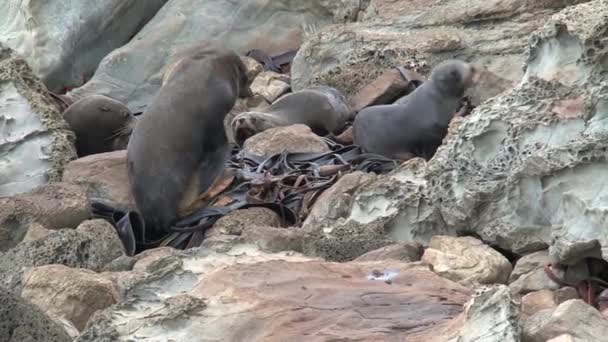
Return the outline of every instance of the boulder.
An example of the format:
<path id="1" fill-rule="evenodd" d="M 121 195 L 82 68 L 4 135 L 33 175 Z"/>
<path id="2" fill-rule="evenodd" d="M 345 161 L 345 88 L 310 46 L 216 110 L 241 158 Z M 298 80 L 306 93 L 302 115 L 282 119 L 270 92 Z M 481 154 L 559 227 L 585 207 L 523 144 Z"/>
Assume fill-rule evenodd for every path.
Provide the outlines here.
<path id="1" fill-rule="evenodd" d="M 87 2 L 72 0 L 25 1 L 21 0 L 7 0 L 0 3 L 0 12 L 2 16 L 0 23 L 0 42 L 13 49 L 29 63 L 37 76 L 41 78 L 52 91 L 60 91 L 64 89 L 80 86 L 92 76 L 102 58 L 115 49 L 128 42 L 139 30 L 168 0 L 150 0 L 146 1 L 130 0 L 118 0 Z"/>
<path id="2" fill-rule="evenodd" d="M 232 49 L 243 55 L 249 50 L 254 48 L 261 49 L 272 56 L 300 46 L 307 33 L 321 28 L 333 23 L 343 23 L 355 20 L 360 8 L 360 0 L 314 0 L 302 2 L 295 0 L 248 0 L 240 1 L 216 0 L 202 2 L 195 0 L 170 0 L 127 44 L 113 51 L 104 58 L 93 76 L 85 85 L 68 93 L 68 97 L 79 98 L 92 94 L 106 95 L 123 103 L 134 113 L 141 112 L 160 87 L 164 68 L 174 62 L 171 57 L 186 48 L 201 43 L 218 43 L 222 46 Z"/>
<path id="3" fill-rule="evenodd" d="M 46 88 L 34 75 L 28 65 L 22 58 L 18 57 L 9 49 L 0 44 L 0 126 L 2 130 L 0 137 L 0 168 L 2 172 L 0 179 L 0 197 L 8 196 L 32 190 L 50 181 L 60 181 L 63 169 L 68 162 L 76 157 L 76 153 L 74 145 L 74 134 L 69 130 L 58 109 L 49 95 Z"/>
<path id="4" fill-rule="evenodd" d="M 319 136 L 313 133 L 311 129 L 307 126 L 302 124 L 296 124 L 294 125 L 271 128 L 255 135 L 246 140 L 243 147 L 243 152 L 259 156 L 269 157 L 275 154 L 284 152 L 293 153 L 315 153 L 328 152 L 329 148 L 326 142 Z"/>

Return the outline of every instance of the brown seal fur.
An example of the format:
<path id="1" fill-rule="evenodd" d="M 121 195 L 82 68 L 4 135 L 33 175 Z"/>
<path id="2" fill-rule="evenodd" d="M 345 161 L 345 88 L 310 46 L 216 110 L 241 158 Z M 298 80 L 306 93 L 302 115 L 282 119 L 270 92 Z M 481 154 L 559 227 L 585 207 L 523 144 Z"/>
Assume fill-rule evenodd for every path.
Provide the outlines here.
<path id="1" fill-rule="evenodd" d="M 121 103 L 103 95 L 93 95 L 82 98 L 70 105 L 63 113 L 63 117 L 75 133 L 76 137 L 76 147 L 78 156 L 83 157 L 88 155 L 119 150 L 126 149 L 132 128 L 135 122 L 135 118 L 127 107 Z"/>
<path id="2" fill-rule="evenodd" d="M 236 142 L 241 145 L 250 137 L 267 129 L 271 128 L 296 124 L 304 124 L 308 126 L 316 133 L 320 135 L 325 135 L 329 133 L 339 134 L 345 127 L 346 122 L 350 115 L 351 111 L 343 94 L 334 88 L 325 86 L 315 86 L 283 96 L 261 112 L 247 112 L 239 114 L 232 120 L 231 126 Z"/>
<path id="3" fill-rule="evenodd" d="M 448 60 L 438 65 L 432 70 L 430 79 L 414 90 L 407 98 L 404 104 L 397 104 L 374 106 L 363 109 L 355 118 L 353 125 L 353 132 L 354 142 L 367 152 L 380 154 L 390 158 L 401 159 L 408 159 L 414 156 L 430 159 L 441 144 L 446 134 L 450 121 L 459 108 L 466 89 L 477 82 L 479 75 L 478 70 L 471 64 L 457 60 Z"/>
<path id="4" fill-rule="evenodd" d="M 205 192 L 223 172 L 229 149 L 223 122 L 225 116 L 235 104 L 236 98 L 250 96 L 249 82 L 243 62 L 234 52 L 220 49 L 211 54 L 207 48 L 182 58 L 137 123 L 127 149 L 128 171 L 132 191 L 138 209 L 143 216 L 150 236 L 158 236 L 167 231 L 178 218 L 178 212 L 192 200 L 185 198 L 196 188 L 194 196 Z"/>

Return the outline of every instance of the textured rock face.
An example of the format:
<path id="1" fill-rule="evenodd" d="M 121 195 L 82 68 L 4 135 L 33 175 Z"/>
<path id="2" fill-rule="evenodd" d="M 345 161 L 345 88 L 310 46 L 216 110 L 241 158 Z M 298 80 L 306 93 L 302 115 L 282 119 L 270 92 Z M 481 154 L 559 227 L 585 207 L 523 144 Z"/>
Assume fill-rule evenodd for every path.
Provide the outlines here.
<path id="1" fill-rule="evenodd" d="M 114 0 L 90 2 L 55 0 L 39 1 L 7 0 L 0 3 L 1 18 L 0 23 L 0 42 L 13 49 L 29 63 L 37 76 L 41 78 L 51 90 L 57 91 L 64 87 L 73 87 L 82 85 L 94 72 L 100 60 L 110 52 L 126 43 L 168 0 L 149 0 L 145 1 L 131 0 Z"/>
<path id="2" fill-rule="evenodd" d="M 186 46 L 203 42 L 218 42 L 223 46 L 234 49 L 241 53 L 253 48 L 261 49 L 271 54 L 281 53 L 289 49 L 296 48 L 301 44 L 306 30 L 321 28 L 329 24 L 354 21 L 359 10 L 359 0 L 314 0 L 310 1 L 288 0 L 251 0 L 239 1 L 215 0 L 202 2 L 195 0 L 170 0 L 155 16 L 129 43 L 111 53 L 101 61 L 100 65 L 92 79 L 83 86 L 70 93 L 73 97 L 79 98 L 89 94 L 100 94 L 108 96 L 126 104 L 133 112 L 141 111 L 160 86 L 163 68 L 172 62 L 170 58 L 174 52 Z"/>
<path id="3" fill-rule="evenodd" d="M 19 298 L 0 288 L 0 321 L 0 335 L 3 341 L 11 342 L 32 341 L 64 342 L 73 341 L 70 337 L 58 324 L 54 322 L 47 316 L 35 305 L 23 299 Z"/>
<path id="4" fill-rule="evenodd" d="M 380 264 L 370 263 L 352 263 L 340 264 L 308 259 L 297 255 L 267 254 L 251 251 L 235 251 L 224 254 L 211 253 L 200 250 L 185 254 L 154 258 L 150 261 L 141 260 L 137 263 L 146 263 L 145 270 L 127 291 L 126 300 L 132 304 L 114 306 L 97 315 L 96 320 L 88 325 L 77 341 L 97 341 L 107 337 L 112 340 L 133 339 L 183 340 L 195 335 L 201 340 L 242 341 L 271 341 L 334 340 L 351 339 L 381 341 L 405 340 L 410 341 L 430 341 L 438 336 L 462 310 L 469 294 L 466 289 L 435 275 L 424 267 L 393 261 Z M 144 310 L 134 315 L 132 310 L 134 306 Z M 130 328 L 133 324 L 142 325 L 136 332 Z M 134 269 L 144 270 L 136 265 Z"/>
<path id="5" fill-rule="evenodd" d="M 292 68 L 292 86 L 296 91 L 318 83 L 334 86 L 350 96 L 380 74 L 384 68 L 410 64 L 421 67 L 423 71 L 445 59 L 454 57 L 477 63 L 490 71 L 484 78 L 483 86 L 472 91 L 478 98 L 484 100 L 512 87 L 522 76 L 523 53 L 528 36 L 554 13 L 565 6 L 585 2 L 585 0 L 560 0 L 538 1 L 533 0 L 481 1 L 454 0 L 450 1 L 406 1 L 372 0 L 358 23 L 332 26 L 322 30 L 305 42 L 295 58 Z M 419 64 L 424 61 L 429 62 L 426 66 Z"/>
<path id="6" fill-rule="evenodd" d="M 329 151 L 329 148 L 322 138 L 312 132 L 308 126 L 300 124 L 295 125 L 272 128 L 257 134 L 246 140 L 243 146 L 243 151 L 255 155 L 268 157 L 281 152 L 300 153 L 319 153 Z"/>
<path id="7" fill-rule="evenodd" d="M 607 245 L 603 224 L 607 217 L 605 197 L 596 195 L 607 175 L 606 154 L 608 146 L 608 131 L 604 123 L 608 108 L 607 88 L 602 76 L 608 49 L 604 36 L 608 26 L 608 1 L 594 1 L 567 8 L 555 16 L 532 36 L 527 54 L 528 68 L 523 82 L 507 93 L 489 100 L 475 110 L 471 116 L 453 123 L 444 144 L 430 162 L 411 161 L 398 170 L 362 187 L 357 191 L 349 219 L 359 224 L 382 223 L 391 237 L 404 241 L 414 239 L 426 243 L 432 235 L 474 232 L 485 241 L 516 253 L 524 253 L 551 247 L 551 253 L 561 261 L 577 260 L 584 255 L 600 255 L 599 245 Z"/>
<path id="8" fill-rule="evenodd" d="M 11 50 L 0 45 L 0 171 L 0 197 L 6 196 L 29 191 L 51 180 L 59 180 L 65 163 L 77 156 L 73 144 L 74 134 L 67 130 L 67 125 L 63 120 L 58 110 L 50 99 L 45 86 L 37 80 L 24 60 L 14 56 Z"/>

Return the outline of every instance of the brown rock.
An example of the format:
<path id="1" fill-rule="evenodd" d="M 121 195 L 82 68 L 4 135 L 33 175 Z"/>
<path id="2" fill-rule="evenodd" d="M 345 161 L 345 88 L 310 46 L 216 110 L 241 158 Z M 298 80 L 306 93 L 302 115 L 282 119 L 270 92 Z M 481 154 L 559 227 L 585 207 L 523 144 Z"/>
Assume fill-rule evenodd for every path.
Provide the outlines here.
<path id="1" fill-rule="evenodd" d="M 290 341 L 343 340 L 355 339 L 361 341 L 427 341 L 437 337 L 462 310 L 462 306 L 470 294 L 466 289 L 435 275 L 424 267 L 396 262 L 373 265 L 354 263 L 329 263 L 320 261 L 298 262 L 271 261 L 265 262 L 233 265 L 218 272 L 213 272 L 190 293 L 195 296 L 206 296 L 211 304 L 199 317 L 206 317 L 205 311 L 220 313 L 207 323 L 224 321 L 229 314 L 231 330 L 225 324 L 206 324 L 205 338 L 229 341 L 243 340 L 243 336 L 258 340 L 271 341 Z M 216 311 L 223 306 L 223 313 Z M 200 321 L 195 325 L 205 324 Z"/>
<path id="2" fill-rule="evenodd" d="M 281 152 L 298 153 L 316 153 L 329 151 L 329 148 L 322 138 L 312 132 L 308 126 L 300 124 L 290 126 L 271 128 L 253 136 L 245 141 L 243 148 L 245 152 L 260 156 L 270 156 Z"/>
<path id="3" fill-rule="evenodd" d="M 367 253 L 354 260 L 357 261 L 371 261 L 394 260 L 398 260 L 406 262 L 411 262 L 420 261 L 423 252 L 423 248 L 420 244 L 412 242 L 413 243 L 401 243 L 387 246 Z"/>
<path id="4" fill-rule="evenodd" d="M 128 179 L 126 163 L 126 150 L 91 155 L 73 161 L 68 164 L 63 176 L 63 181 L 84 186 L 92 200 L 100 201 L 121 209 L 135 209 L 135 204 L 131 194 Z"/>
<path id="5" fill-rule="evenodd" d="M 369 84 L 357 92 L 358 93 L 351 98 L 351 101 L 354 111 L 357 112 L 369 106 L 388 104 L 393 102 L 400 97 L 406 95 L 415 88 L 411 83 L 412 80 L 406 80 L 397 68 L 386 71 Z M 423 80 L 424 78 L 413 71 L 411 71 L 412 75 L 415 75 L 417 80 Z"/>
<path id="6" fill-rule="evenodd" d="M 546 341 L 548 342 L 576 342 L 576 341 L 572 335 L 567 334 L 563 334 L 559 336 L 551 339 L 549 340 Z"/>
<path id="7" fill-rule="evenodd" d="M 281 220 L 278 214 L 267 208 L 257 207 L 247 209 L 237 210 L 222 217 L 215 223 L 211 229 L 206 232 L 206 236 L 212 236 L 220 234 L 233 235 L 240 235 L 243 231 L 251 228 L 260 226 L 277 227 L 281 227 Z"/>
<path id="8" fill-rule="evenodd" d="M 22 241 L 23 242 L 32 241 L 40 239 L 45 237 L 52 233 L 52 231 L 46 228 L 40 224 L 35 222 L 29 226 L 29 227 L 25 236 Z"/>
<path id="9" fill-rule="evenodd" d="M 509 286 L 514 295 L 523 295 L 530 292 L 546 289 L 555 289 L 559 288 L 559 285 L 552 281 L 546 274 L 544 270 L 544 265 L 550 262 L 550 258 L 547 250 L 544 250 L 526 255 L 520 258 L 516 263 L 512 273 L 509 279 Z"/>
<path id="10" fill-rule="evenodd" d="M 32 302 L 45 311 L 64 318 L 73 323 L 78 330 L 82 330 L 93 313 L 118 302 L 120 298 L 118 290 L 111 281 L 93 271 L 71 268 L 61 265 L 49 265 L 30 269 L 24 276 L 25 285 L 22 292 L 22 297 Z"/>
<path id="11" fill-rule="evenodd" d="M 254 80 L 251 85 L 252 93 L 261 95 L 267 102 L 271 103 L 290 90 L 290 76 L 270 71 L 262 71 Z"/>
<path id="12" fill-rule="evenodd" d="M 542 310 L 552 310 L 556 308 L 559 304 L 555 295 L 551 290 L 541 290 L 539 291 L 531 292 L 522 297 L 521 302 L 521 312 L 524 319 Z"/>
<path id="13" fill-rule="evenodd" d="M 5 251 L 15 246 L 22 241 L 31 225 L 35 223 L 40 223 L 47 229 L 75 228 L 83 221 L 89 218 L 89 200 L 83 188 L 76 185 L 61 183 L 49 183 L 33 191 L 11 197 L 0 198 L 0 251 Z"/>
<path id="14" fill-rule="evenodd" d="M 510 262 L 502 255 L 479 240 L 472 237 L 464 237 L 436 236 L 431 239 L 429 246 L 425 251 L 421 260 L 433 265 L 433 270 L 438 274 L 466 286 L 470 286 L 476 284 L 490 284 L 497 283 L 506 284 L 512 270 Z"/>

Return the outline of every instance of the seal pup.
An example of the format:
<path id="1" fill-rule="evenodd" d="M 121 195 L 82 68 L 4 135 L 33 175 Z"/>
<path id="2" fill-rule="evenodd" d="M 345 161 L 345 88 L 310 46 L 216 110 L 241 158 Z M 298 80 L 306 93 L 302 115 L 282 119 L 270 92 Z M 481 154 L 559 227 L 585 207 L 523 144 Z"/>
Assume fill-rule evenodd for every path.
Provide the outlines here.
<path id="1" fill-rule="evenodd" d="M 129 109 L 121 103 L 106 96 L 100 95 L 90 95 L 78 100 L 69 106 L 63 113 L 63 117 L 70 127 L 75 132 L 76 138 L 76 147 L 78 156 L 83 157 L 88 155 L 126 149 L 131 132 L 135 123 L 135 118 Z"/>
<path id="2" fill-rule="evenodd" d="M 304 124 L 310 127 L 312 131 L 319 135 L 323 136 L 329 133 L 338 134 L 345 128 L 346 122 L 350 116 L 351 110 L 344 95 L 336 89 L 328 86 L 315 86 L 283 96 L 261 112 L 245 112 L 237 115 L 231 122 L 231 126 L 236 143 L 242 146 L 245 140 L 254 135 L 270 128 L 300 124 Z"/>
<path id="3" fill-rule="evenodd" d="M 450 121 L 459 108 L 466 89 L 477 83 L 479 76 L 478 69 L 471 64 L 458 60 L 448 60 L 439 64 L 433 69 L 429 80 L 423 83 L 407 96 L 407 100 L 402 104 L 383 105 L 368 107 L 357 114 L 353 123 L 353 133 L 354 143 L 358 145 L 366 152 L 380 154 L 386 157 L 403 160 L 418 156 L 427 160 L 431 158 L 442 142 L 447 132 Z"/>
<path id="4" fill-rule="evenodd" d="M 180 209 L 194 202 L 196 196 L 206 191 L 222 173 L 229 150 L 228 142 L 223 124 L 224 117 L 233 107 L 237 98 L 251 96 L 250 84 L 243 61 L 231 50 L 217 49 L 212 55 L 207 48 L 182 58 L 174 68 L 157 94 L 138 121 L 127 148 L 128 174 L 132 192 L 138 209 L 144 218 L 147 232 L 151 238 L 164 235 L 178 218 Z"/>

